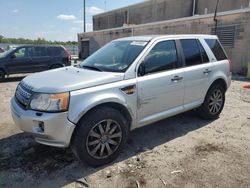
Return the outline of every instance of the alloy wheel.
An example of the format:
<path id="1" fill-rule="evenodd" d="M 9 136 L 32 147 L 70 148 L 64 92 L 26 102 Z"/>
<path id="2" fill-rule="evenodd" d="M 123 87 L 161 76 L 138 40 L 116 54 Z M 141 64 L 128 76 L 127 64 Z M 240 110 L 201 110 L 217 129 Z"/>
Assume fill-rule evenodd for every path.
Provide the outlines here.
<path id="1" fill-rule="evenodd" d="M 87 150 L 90 155 L 94 158 L 99 159 L 103 159 L 108 157 L 112 155 L 118 148 L 121 142 L 122 138 L 122 133 L 121 128 L 119 124 L 113 120 L 109 119 L 107 119 L 95 124 L 88 134 L 86 144 Z"/>
<path id="2" fill-rule="evenodd" d="M 223 104 L 223 95 L 221 91 L 222 90 L 217 89 L 213 91 L 210 97 L 209 102 L 209 109 L 210 113 L 214 114 L 218 113 L 221 109 Z"/>

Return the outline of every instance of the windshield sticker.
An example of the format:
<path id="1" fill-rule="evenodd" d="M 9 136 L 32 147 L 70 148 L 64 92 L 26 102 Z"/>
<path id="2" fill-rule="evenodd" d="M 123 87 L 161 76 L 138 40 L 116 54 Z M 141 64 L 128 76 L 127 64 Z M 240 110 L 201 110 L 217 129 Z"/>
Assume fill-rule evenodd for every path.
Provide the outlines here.
<path id="1" fill-rule="evenodd" d="M 147 42 L 139 41 L 133 41 L 131 44 L 131 45 L 144 46 L 148 43 Z"/>

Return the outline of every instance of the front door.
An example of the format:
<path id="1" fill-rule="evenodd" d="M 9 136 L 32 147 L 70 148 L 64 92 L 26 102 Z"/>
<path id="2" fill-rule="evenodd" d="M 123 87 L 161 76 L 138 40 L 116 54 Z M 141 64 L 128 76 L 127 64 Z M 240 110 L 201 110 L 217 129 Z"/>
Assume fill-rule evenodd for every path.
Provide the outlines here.
<path id="1" fill-rule="evenodd" d="M 25 73 L 29 72 L 29 71 L 31 67 L 30 49 L 30 48 L 31 47 L 23 47 L 16 49 L 12 54 L 11 53 L 9 57 L 9 61 L 6 65 L 6 69 L 7 68 L 9 73 L 11 74 L 20 73 Z"/>
<path id="2" fill-rule="evenodd" d="M 184 87 L 183 80 L 183 70 L 179 67 L 180 63 L 179 63 L 178 59 L 176 44 L 175 40 L 159 41 L 149 52 L 144 59 L 145 75 L 137 77 L 138 91 L 138 123 L 140 127 L 146 124 L 151 123 L 175 114 L 183 110 Z"/>

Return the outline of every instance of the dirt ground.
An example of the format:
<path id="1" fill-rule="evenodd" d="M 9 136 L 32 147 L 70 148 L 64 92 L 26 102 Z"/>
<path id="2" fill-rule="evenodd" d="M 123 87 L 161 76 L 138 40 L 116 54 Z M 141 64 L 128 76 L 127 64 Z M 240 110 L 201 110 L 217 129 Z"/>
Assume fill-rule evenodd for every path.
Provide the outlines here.
<path id="1" fill-rule="evenodd" d="M 114 163 L 98 168 L 93 168 L 82 163 L 77 160 L 69 149 L 61 149 L 39 145 L 33 141 L 32 137 L 20 131 L 14 124 L 11 117 L 9 105 L 10 99 L 13 95 L 17 84 L 21 78 L 10 78 L 4 83 L 0 83 L 0 187 L 65 187 L 69 188 L 78 187 L 117 187 L 121 188 L 126 187 L 148 187 L 152 188 L 157 187 L 182 187 L 186 188 L 215 187 L 235 188 L 246 187 L 250 187 L 250 89 L 243 89 L 242 87 L 250 82 L 238 81 L 232 81 L 232 85 L 226 95 L 226 102 L 225 107 L 219 119 L 212 121 L 205 121 L 198 118 L 194 112 L 188 112 L 142 128 L 136 130 L 131 133 L 127 144 L 120 156 Z"/>

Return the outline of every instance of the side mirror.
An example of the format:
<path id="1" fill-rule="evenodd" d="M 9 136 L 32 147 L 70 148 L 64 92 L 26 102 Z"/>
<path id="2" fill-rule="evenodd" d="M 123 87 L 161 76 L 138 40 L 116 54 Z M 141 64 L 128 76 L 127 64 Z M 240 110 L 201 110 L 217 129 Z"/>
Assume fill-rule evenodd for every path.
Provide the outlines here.
<path id="1" fill-rule="evenodd" d="M 146 63 L 142 62 L 139 67 L 138 70 L 138 76 L 144 76 L 146 73 L 145 68 L 145 64 Z"/>
<path id="2" fill-rule="evenodd" d="M 15 59 L 16 57 L 15 53 L 14 55 L 13 53 L 11 56 L 11 59 Z"/>

